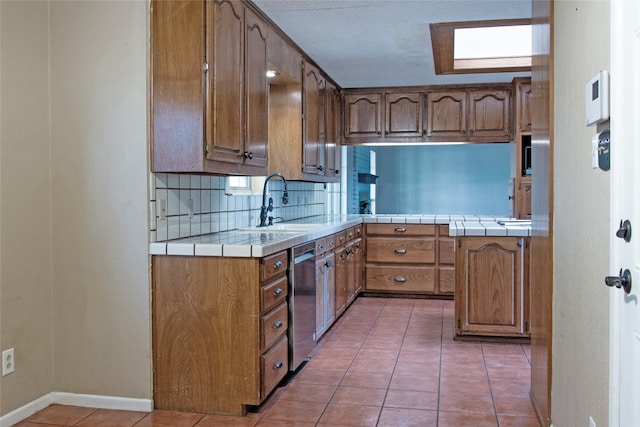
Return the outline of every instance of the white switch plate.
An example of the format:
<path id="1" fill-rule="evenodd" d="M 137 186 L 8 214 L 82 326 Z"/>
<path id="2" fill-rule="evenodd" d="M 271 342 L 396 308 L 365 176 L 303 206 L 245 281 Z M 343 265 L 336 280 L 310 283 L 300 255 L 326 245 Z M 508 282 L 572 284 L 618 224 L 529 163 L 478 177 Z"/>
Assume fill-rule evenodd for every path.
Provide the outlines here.
<path id="1" fill-rule="evenodd" d="M 598 141 L 599 139 L 598 134 L 594 134 L 592 137 L 591 159 L 591 165 L 593 169 L 597 169 L 599 167 L 598 164 Z"/>

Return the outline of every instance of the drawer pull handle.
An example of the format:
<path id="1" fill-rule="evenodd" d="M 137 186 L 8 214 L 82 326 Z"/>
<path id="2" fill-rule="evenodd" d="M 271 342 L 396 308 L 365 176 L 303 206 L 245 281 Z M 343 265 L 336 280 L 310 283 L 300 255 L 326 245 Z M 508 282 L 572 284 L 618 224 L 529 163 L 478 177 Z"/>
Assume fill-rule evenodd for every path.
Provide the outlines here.
<path id="1" fill-rule="evenodd" d="M 403 276 L 395 276 L 393 280 L 399 283 L 404 283 L 406 282 L 406 278 Z"/>
<path id="2" fill-rule="evenodd" d="M 277 360 L 279 361 L 276 361 L 273 367 L 274 370 L 278 370 L 282 368 L 283 366 L 283 362 L 281 360 Z"/>
<path id="3" fill-rule="evenodd" d="M 326 261 L 325 266 L 329 268 L 333 266 L 333 264 L 331 260 L 327 260 L 329 261 Z"/>
<path id="4" fill-rule="evenodd" d="M 274 296 L 279 296 L 283 294 L 283 289 L 278 287 L 278 288 L 275 289 L 273 293 Z"/>
<path id="5" fill-rule="evenodd" d="M 406 228 L 402 227 L 396 227 L 395 230 L 397 232 L 406 232 Z"/>
<path id="6" fill-rule="evenodd" d="M 335 243 L 333 239 L 331 239 L 330 241 L 329 239 L 329 244 L 330 246 L 334 246 L 335 244 Z"/>
<path id="7" fill-rule="evenodd" d="M 324 246 L 321 244 L 318 245 L 318 250 L 321 251 L 324 249 Z"/>
<path id="8" fill-rule="evenodd" d="M 353 232 L 349 232 L 348 235 L 350 237 L 354 236 L 353 235 Z"/>
<path id="9" fill-rule="evenodd" d="M 278 260 L 274 263 L 274 268 L 277 269 L 282 267 L 283 265 L 282 261 Z"/>
<path id="10" fill-rule="evenodd" d="M 278 329 L 282 327 L 283 326 L 283 322 L 279 320 L 278 320 L 274 323 L 273 327 L 274 329 Z"/>
<path id="11" fill-rule="evenodd" d="M 407 250 L 404 248 L 398 248 L 393 251 L 397 254 L 406 254 Z"/>

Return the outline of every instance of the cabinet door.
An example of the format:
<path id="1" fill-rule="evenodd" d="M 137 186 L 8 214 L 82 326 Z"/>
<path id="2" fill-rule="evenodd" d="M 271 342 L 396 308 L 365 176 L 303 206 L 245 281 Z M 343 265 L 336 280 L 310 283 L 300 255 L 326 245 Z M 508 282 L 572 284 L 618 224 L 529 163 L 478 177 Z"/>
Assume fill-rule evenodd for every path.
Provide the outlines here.
<path id="1" fill-rule="evenodd" d="M 239 164 L 244 163 L 244 143 L 243 136 L 244 122 L 243 118 L 244 82 L 244 7 L 240 2 L 222 0 L 210 3 L 210 8 L 207 32 L 207 39 L 210 43 L 210 48 L 208 53 L 209 69 L 207 73 L 207 79 L 209 91 L 207 98 L 208 110 L 210 116 L 207 125 L 208 144 L 207 159 Z"/>
<path id="2" fill-rule="evenodd" d="M 474 90 L 469 92 L 469 138 L 488 138 L 492 142 L 508 142 L 510 139 L 510 133 L 511 129 L 510 122 L 510 91 L 506 90 Z"/>
<path id="3" fill-rule="evenodd" d="M 315 309 L 316 317 L 316 326 L 315 333 L 316 341 L 326 331 L 326 323 L 324 313 L 326 303 L 325 298 L 326 269 L 325 264 L 325 257 L 318 257 L 316 260 L 315 274 L 316 288 L 316 305 Z"/>
<path id="4" fill-rule="evenodd" d="M 266 167 L 267 163 L 268 117 L 268 84 L 266 75 L 267 61 L 267 25 L 248 9 L 245 9 L 245 22 L 246 26 L 245 41 L 245 74 L 246 138 L 244 148 L 244 163 L 248 165 Z"/>
<path id="5" fill-rule="evenodd" d="M 383 114 L 382 93 L 373 93 L 369 94 L 347 94 L 344 98 L 344 135 L 345 139 L 349 138 L 364 139 L 377 139 L 382 137 L 382 126 Z"/>
<path id="6" fill-rule="evenodd" d="M 302 172 L 312 174 L 323 174 L 324 166 L 324 145 L 326 136 L 325 125 L 325 114 L 324 95 L 325 81 L 317 68 L 305 62 L 303 85 L 303 112 L 304 118 L 303 157 Z"/>
<path id="7" fill-rule="evenodd" d="M 347 262 L 348 260 L 348 254 L 343 246 L 335 251 L 335 304 L 336 318 L 346 309 L 347 290 L 348 268 Z"/>
<path id="8" fill-rule="evenodd" d="M 362 239 L 355 239 L 353 246 L 353 258 L 352 265 L 354 272 L 354 284 L 353 288 L 354 298 L 363 290 L 364 286 L 364 256 L 363 243 Z"/>
<path id="9" fill-rule="evenodd" d="M 339 92 L 335 86 L 327 81 L 325 90 L 326 94 L 326 133 L 325 156 L 325 174 L 329 177 L 333 177 L 337 178 L 339 176 L 340 160 L 340 96 Z"/>
<path id="10" fill-rule="evenodd" d="M 443 92 L 429 92 L 427 95 L 427 110 L 428 114 L 427 127 L 427 137 L 466 138 L 467 134 L 467 93 L 464 91 L 445 91 Z"/>
<path id="11" fill-rule="evenodd" d="M 522 132 L 531 132 L 531 108 L 532 98 L 531 83 L 519 83 L 517 86 L 517 111 L 518 117 L 517 117 L 519 129 Z"/>
<path id="12" fill-rule="evenodd" d="M 385 97 L 385 137 L 421 137 L 423 134 L 423 93 L 388 93 Z"/>
<path id="13" fill-rule="evenodd" d="M 531 219 L 531 178 L 527 177 L 528 178 L 517 178 L 516 199 L 516 217 L 520 219 Z"/>
<path id="14" fill-rule="evenodd" d="M 505 237 L 459 237 L 456 264 L 456 297 L 455 301 L 456 317 L 456 334 L 508 336 L 519 336 L 524 334 L 524 288 L 523 271 L 524 267 L 523 248 L 523 238 Z"/>
<path id="15" fill-rule="evenodd" d="M 325 302 L 324 306 L 325 312 L 325 320 L 327 329 L 332 325 L 336 318 L 336 277 L 335 273 L 336 269 L 335 262 L 335 255 L 332 251 L 325 254 Z"/>

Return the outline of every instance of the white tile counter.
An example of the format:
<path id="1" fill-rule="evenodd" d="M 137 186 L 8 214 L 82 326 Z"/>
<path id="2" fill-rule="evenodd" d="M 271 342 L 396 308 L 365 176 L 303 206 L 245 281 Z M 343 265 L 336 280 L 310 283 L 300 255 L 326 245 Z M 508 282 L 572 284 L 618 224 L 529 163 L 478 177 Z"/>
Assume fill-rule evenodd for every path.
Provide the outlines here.
<path id="1" fill-rule="evenodd" d="M 258 231 L 235 230 L 161 242 L 150 243 L 150 255 L 214 256 L 243 257 L 262 257 L 335 233 L 362 223 L 434 224 L 450 224 L 450 236 L 468 235 L 493 236 L 529 236 L 531 232 L 530 222 L 528 224 L 519 221 L 502 225 L 498 221 L 509 220 L 501 217 L 470 215 L 446 215 L 441 214 L 423 215 L 364 215 L 320 216 L 305 218 L 287 222 L 291 224 L 315 224 L 319 226 L 309 231 L 291 232 L 283 232 L 266 227 Z"/>

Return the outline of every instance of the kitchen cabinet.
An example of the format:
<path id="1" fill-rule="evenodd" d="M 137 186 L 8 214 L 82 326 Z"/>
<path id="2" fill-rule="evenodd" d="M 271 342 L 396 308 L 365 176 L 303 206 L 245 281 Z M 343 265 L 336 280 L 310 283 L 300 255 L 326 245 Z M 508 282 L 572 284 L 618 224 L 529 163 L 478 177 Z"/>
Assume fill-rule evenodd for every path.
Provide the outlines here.
<path id="1" fill-rule="evenodd" d="M 436 224 L 389 224 L 367 223 L 365 231 L 366 248 L 365 285 L 365 291 L 372 292 L 408 294 L 436 294 Z"/>
<path id="2" fill-rule="evenodd" d="M 356 226 L 348 229 L 340 233 L 336 234 L 337 246 L 335 252 L 336 269 L 335 273 L 336 287 L 336 318 L 340 316 L 355 299 L 363 289 L 363 266 L 362 259 L 363 255 L 362 246 L 362 226 Z"/>
<path id="3" fill-rule="evenodd" d="M 381 142 L 406 142 L 421 138 L 424 134 L 423 118 L 424 114 L 424 95 L 422 91 L 418 90 L 399 91 L 389 88 L 389 89 L 373 92 L 364 92 L 360 90 L 350 90 L 345 92 L 344 99 L 344 143 Z"/>
<path id="4" fill-rule="evenodd" d="M 335 272 L 335 236 L 327 236 L 327 237 L 316 241 L 316 341 L 320 339 L 333 323 L 336 318 L 335 295 L 336 297 Z"/>
<path id="5" fill-rule="evenodd" d="M 507 86 L 487 87 L 477 88 L 461 88 L 436 90 L 427 92 L 427 141 L 432 142 L 509 142 L 511 138 L 511 89 Z"/>
<path id="6" fill-rule="evenodd" d="M 463 236 L 457 238 L 456 266 L 455 331 L 457 336 L 517 337 L 526 338 L 530 336 L 528 320 L 529 316 L 529 279 L 528 275 L 529 237 L 507 237 Z"/>
<path id="7" fill-rule="evenodd" d="M 338 87 L 327 80 L 325 87 L 326 109 L 326 130 L 325 153 L 325 175 L 333 181 L 339 182 L 340 169 L 341 165 L 341 95 Z"/>
<path id="8" fill-rule="evenodd" d="M 288 371 L 288 305 L 286 300 L 288 289 L 287 269 L 288 263 L 287 250 L 262 258 L 205 257 L 193 256 L 153 256 L 152 261 L 152 313 L 154 404 L 156 409 L 234 415 L 245 415 L 247 405 L 260 405 Z"/>
<path id="9" fill-rule="evenodd" d="M 455 288 L 455 238 L 449 235 L 449 225 L 445 224 L 439 224 L 436 228 L 437 233 L 436 238 L 437 251 L 436 262 L 436 294 L 445 297 L 453 297 Z"/>
<path id="10" fill-rule="evenodd" d="M 180 2 L 153 1 L 152 6 L 152 142 L 152 172 L 201 172 L 223 174 L 264 175 L 267 170 L 268 112 L 268 88 L 266 78 L 266 62 L 268 25 L 243 2 L 229 1 L 201 1 L 188 0 Z"/>
<path id="11" fill-rule="evenodd" d="M 515 143 L 515 168 L 513 204 L 514 217 L 521 219 L 531 219 L 531 151 L 532 147 L 531 142 L 531 98 L 532 96 L 530 78 L 516 78 L 513 80 L 514 92 L 516 94 L 515 123 L 514 141 Z"/>

